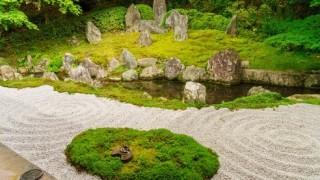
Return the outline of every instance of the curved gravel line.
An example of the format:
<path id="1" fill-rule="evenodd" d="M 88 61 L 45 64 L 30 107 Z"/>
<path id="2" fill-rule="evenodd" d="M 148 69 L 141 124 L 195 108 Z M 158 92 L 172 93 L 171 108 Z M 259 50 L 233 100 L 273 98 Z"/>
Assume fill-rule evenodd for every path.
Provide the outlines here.
<path id="1" fill-rule="evenodd" d="M 177 111 L 152 108 L 140 107 L 90 95 L 59 93 L 54 91 L 51 86 L 43 86 L 38 88 L 30 88 L 19 90 L 0 87 L 0 141 L 58 179 L 64 180 L 85 179 L 99 179 L 85 173 L 79 173 L 65 161 L 64 149 L 74 136 L 87 129 L 99 127 L 127 127 L 146 130 L 158 128 L 166 128 L 176 133 L 188 134 L 204 145 L 210 147 L 218 153 L 221 164 L 218 174 L 212 179 L 320 179 L 320 106 L 301 104 L 290 106 L 285 106 L 275 109 L 230 111 L 226 109 L 216 110 L 212 107 L 199 110 L 193 108 L 183 111 Z"/>

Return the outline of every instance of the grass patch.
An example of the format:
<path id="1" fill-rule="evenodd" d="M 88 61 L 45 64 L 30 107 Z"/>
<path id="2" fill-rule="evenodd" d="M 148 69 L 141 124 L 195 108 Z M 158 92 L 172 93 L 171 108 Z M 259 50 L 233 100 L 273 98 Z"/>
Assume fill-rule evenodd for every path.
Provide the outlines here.
<path id="1" fill-rule="evenodd" d="M 229 102 L 224 102 L 218 105 L 215 105 L 215 107 L 220 108 L 227 108 L 231 110 L 242 109 L 240 108 L 251 109 L 258 109 L 272 107 L 277 107 L 281 105 L 289 105 L 297 103 L 295 102 L 297 101 L 290 100 L 281 96 L 279 93 L 262 93 L 254 95 L 240 98 L 239 98 Z"/>
<path id="2" fill-rule="evenodd" d="M 242 59 L 250 61 L 252 68 L 283 71 L 287 70 L 296 71 L 301 71 L 320 70 L 320 59 L 316 53 L 288 52 L 284 52 L 278 48 L 272 47 L 262 42 L 256 42 L 252 40 L 244 38 L 232 38 L 227 36 L 224 32 L 216 30 L 190 30 L 188 40 L 181 42 L 174 41 L 172 32 L 164 34 L 152 34 L 153 44 L 149 47 L 140 47 L 137 42 L 140 33 L 125 33 L 121 32 L 109 33 L 104 33 L 102 39 L 104 40 L 99 44 L 91 45 L 82 39 L 80 46 L 75 47 L 67 44 L 65 39 L 58 39 L 47 41 L 40 41 L 32 44 L 25 42 L 12 49 L 7 49 L 4 53 L 0 53 L 0 56 L 10 60 L 14 66 L 18 59 L 22 59 L 29 53 L 34 57 L 53 59 L 67 52 L 73 53 L 79 61 L 89 56 L 94 62 L 107 66 L 107 63 L 114 57 L 119 57 L 123 48 L 127 48 L 137 58 L 154 57 L 162 61 L 166 60 L 172 57 L 178 58 L 186 65 L 195 65 L 201 67 L 206 67 L 208 60 L 219 51 L 231 48 L 239 52 Z"/>
<path id="3" fill-rule="evenodd" d="M 100 176 L 103 179 L 196 179 L 210 179 L 217 171 L 219 167 L 218 155 L 210 149 L 203 146 L 187 135 L 175 134 L 167 130 L 162 129 L 147 131 L 141 131 L 125 128 L 103 128 L 99 129 L 92 129 L 84 132 L 75 137 L 71 143 L 67 147 L 65 151 L 68 160 L 71 164 L 92 174 Z M 123 144 L 126 144 L 130 146 L 134 154 L 133 160 L 127 163 L 122 163 L 119 157 L 112 157 L 111 153 L 114 149 Z"/>

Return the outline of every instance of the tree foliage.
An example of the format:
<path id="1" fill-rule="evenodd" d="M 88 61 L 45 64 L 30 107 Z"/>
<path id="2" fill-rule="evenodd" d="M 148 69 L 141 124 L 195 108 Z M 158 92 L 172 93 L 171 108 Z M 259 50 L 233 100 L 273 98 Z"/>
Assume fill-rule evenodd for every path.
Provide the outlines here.
<path id="1" fill-rule="evenodd" d="M 0 3 L 0 29 L 8 30 L 10 28 L 9 27 L 13 26 L 18 27 L 25 26 L 30 29 L 37 29 L 37 26 L 31 22 L 29 20 L 26 14 L 20 10 L 20 6 L 29 4 L 28 5 L 32 4 L 33 5 L 39 10 L 44 6 L 54 6 L 58 7 L 59 11 L 64 14 L 68 12 L 78 15 L 81 13 L 81 9 L 79 5 L 74 4 L 74 0 L 40 0 L 36 1 L 32 0 L 1 0 Z"/>

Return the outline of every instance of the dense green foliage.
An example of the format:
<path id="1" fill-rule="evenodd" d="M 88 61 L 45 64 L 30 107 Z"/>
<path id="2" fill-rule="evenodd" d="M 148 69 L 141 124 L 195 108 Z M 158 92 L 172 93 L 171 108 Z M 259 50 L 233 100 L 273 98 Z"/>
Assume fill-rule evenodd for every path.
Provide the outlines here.
<path id="1" fill-rule="evenodd" d="M 230 21 L 231 20 L 227 18 L 220 15 L 217 15 L 213 13 L 204 13 L 199 11 L 195 9 L 185 10 L 187 9 L 175 9 L 180 13 L 188 16 L 188 20 L 189 20 L 188 24 L 189 28 L 195 30 L 214 29 L 218 30 L 225 31 Z M 172 12 L 172 10 L 166 13 L 162 26 L 164 26 L 166 17 L 169 17 Z"/>
<path id="2" fill-rule="evenodd" d="M 217 172 L 219 165 L 218 156 L 212 150 L 201 145 L 192 138 L 186 135 L 176 134 L 164 129 L 145 131 L 140 131 L 132 129 L 110 128 L 101 128 L 88 130 L 76 136 L 73 140 L 67 147 L 65 151 L 68 160 L 71 164 L 92 174 L 100 176 L 103 179 L 193 179 L 209 179 Z M 129 145 L 134 154 L 133 160 L 126 163 L 121 162 L 120 157 L 113 157 L 111 154 L 114 149 L 123 144 Z"/>
<path id="3" fill-rule="evenodd" d="M 94 24 L 96 24 L 98 28 L 99 27 L 102 32 L 106 32 L 124 30 L 125 28 L 125 16 L 127 9 L 124 7 L 120 7 L 114 7 L 98 11 L 91 14 L 90 13 L 89 19 L 92 19 Z"/>
<path id="4" fill-rule="evenodd" d="M 274 21 L 264 24 L 264 28 L 267 33 L 271 35 L 276 35 L 271 37 L 266 40 L 267 43 L 274 46 L 279 47 L 285 50 L 298 50 L 313 51 L 320 52 L 320 14 L 318 15 L 310 16 L 304 20 L 286 21 Z"/>
<path id="5" fill-rule="evenodd" d="M 136 5 L 136 6 L 140 13 L 141 17 L 141 19 L 146 20 L 153 20 L 154 18 L 154 16 L 153 9 L 149 6 L 145 4 L 140 4 Z"/>
<path id="6" fill-rule="evenodd" d="M 277 93 L 262 93 L 254 95 L 240 98 L 230 102 L 225 102 L 215 106 L 218 108 L 227 108 L 232 110 L 237 109 L 243 108 L 250 109 L 256 109 L 272 107 L 277 107 L 281 105 L 288 105 L 296 103 L 295 101 L 284 98 L 279 94 Z"/>
<path id="7" fill-rule="evenodd" d="M 3 30 L 7 30 L 12 26 L 16 26 L 20 27 L 24 25 L 28 28 L 31 29 L 35 29 L 37 28 L 35 24 L 31 23 L 28 19 L 27 15 L 22 11 L 20 10 L 20 6 L 25 5 L 31 4 L 33 5 L 39 10 L 45 6 L 57 6 L 61 13 L 66 14 L 64 13 L 71 12 L 77 15 L 78 15 L 82 12 L 80 6 L 76 5 L 75 5 L 73 0 L 41 0 L 37 1 L 21 0 L 1 0 L 0 3 L 0 30 L 1 32 L 1 27 L 5 29 Z"/>

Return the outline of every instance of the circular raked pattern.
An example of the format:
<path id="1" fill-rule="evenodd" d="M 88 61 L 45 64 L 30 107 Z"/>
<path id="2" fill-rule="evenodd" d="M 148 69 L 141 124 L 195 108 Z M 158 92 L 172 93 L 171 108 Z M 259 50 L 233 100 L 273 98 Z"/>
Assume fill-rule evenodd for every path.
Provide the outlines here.
<path id="1" fill-rule="evenodd" d="M 275 109 L 230 111 L 226 109 L 215 110 L 213 107 L 200 109 L 190 109 L 183 111 L 175 111 L 162 109 L 139 107 L 89 95 L 60 93 L 53 91 L 52 87 L 45 86 L 37 88 L 17 90 L 0 87 L 0 142 L 11 148 L 39 167 L 58 179 L 75 179 L 88 180 L 100 178 L 84 173 L 79 173 L 67 162 L 64 153 L 66 147 L 76 135 L 90 128 L 109 127 L 126 127 L 146 130 L 164 128 L 176 133 L 189 135 L 205 146 L 210 148 L 219 154 L 220 167 L 218 173 L 212 178 L 217 180 L 226 179 L 320 179 L 320 106 L 301 104 L 285 106 Z"/>

